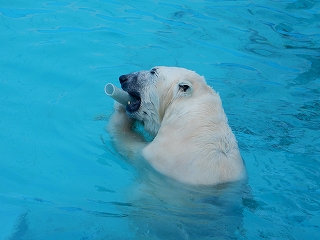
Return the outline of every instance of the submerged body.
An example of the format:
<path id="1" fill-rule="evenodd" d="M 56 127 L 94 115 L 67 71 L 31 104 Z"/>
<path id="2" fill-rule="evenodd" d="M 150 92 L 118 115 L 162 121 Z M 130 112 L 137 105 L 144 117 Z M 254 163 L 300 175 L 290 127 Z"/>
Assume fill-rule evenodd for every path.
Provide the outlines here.
<path id="1" fill-rule="evenodd" d="M 209 185 L 240 180 L 246 176 L 245 169 L 234 134 L 228 124 L 227 118 L 222 107 L 221 99 L 217 93 L 207 85 L 205 79 L 194 72 L 183 68 L 167 67 L 157 67 L 147 71 L 142 71 L 124 75 L 119 78 L 123 90 L 129 93 L 135 100 L 131 102 L 125 107 L 119 104 L 115 106 L 115 111 L 110 120 L 108 127 L 109 132 L 113 136 L 116 147 L 121 154 L 129 158 L 134 158 L 140 155 L 158 171 L 165 175 L 184 183 L 196 185 Z M 146 131 L 154 136 L 153 142 L 146 142 L 143 137 L 131 129 L 136 120 L 142 122 Z"/>

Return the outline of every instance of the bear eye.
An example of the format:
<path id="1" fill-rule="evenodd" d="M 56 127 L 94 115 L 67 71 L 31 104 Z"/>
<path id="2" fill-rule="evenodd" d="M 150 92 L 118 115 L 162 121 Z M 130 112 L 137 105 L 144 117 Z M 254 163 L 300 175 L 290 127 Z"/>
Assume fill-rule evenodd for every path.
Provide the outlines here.
<path id="1" fill-rule="evenodd" d="M 189 86 L 187 85 L 179 85 L 179 89 L 183 91 L 184 92 L 186 92 L 189 88 Z"/>
<path id="2" fill-rule="evenodd" d="M 157 69 L 156 68 L 152 68 L 150 71 L 151 74 L 153 75 L 157 73 Z"/>

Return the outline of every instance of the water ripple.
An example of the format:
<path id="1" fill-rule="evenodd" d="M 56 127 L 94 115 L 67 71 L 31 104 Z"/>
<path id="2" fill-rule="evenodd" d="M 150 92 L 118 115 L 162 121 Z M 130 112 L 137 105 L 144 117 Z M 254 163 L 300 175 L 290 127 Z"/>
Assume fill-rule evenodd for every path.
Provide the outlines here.
<path id="1" fill-rule="evenodd" d="M 234 56 L 239 57 L 261 63 L 271 67 L 274 68 L 282 70 L 287 71 L 294 73 L 299 73 L 300 71 L 301 70 L 296 68 L 286 67 L 281 65 L 276 62 L 268 60 L 265 60 L 248 55 L 239 51 L 237 51 L 227 48 L 217 45 L 202 41 L 198 40 L 193 40 L 194 42 L 211 48 L 228 53 Z"/>
<path id="2" fill-rule="evenodd" d="M 12 18 L 21 18 L 25 17 L 29 15 L 33 15 L 47 13 L 51 13 L 55 12 L 53 10 L 37 9 L 22 9 L 4 8 L 0 8 L 0 13 L 1 13 L 5 16 Z"/>

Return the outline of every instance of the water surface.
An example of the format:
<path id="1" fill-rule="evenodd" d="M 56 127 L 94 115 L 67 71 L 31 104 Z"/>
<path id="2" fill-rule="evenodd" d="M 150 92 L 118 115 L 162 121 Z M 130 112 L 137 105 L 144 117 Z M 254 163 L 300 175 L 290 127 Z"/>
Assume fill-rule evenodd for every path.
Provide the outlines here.
<path id="1" fill-rule="evenodd" d="M 267 239 L 317 239 L 320 234 L 319 170 L 320 56 L 320 6 L 318 1 L 191 1 L 100 1 L 96 0 L 79 2 L 38 0 L 32 1 L 3 1 L 0 5 L 0 116 L 0 167 L 0 239 L 7 239 Z M 177 184 L 147 168 L 143 173 L 114 151 L 105 127 L 113 108 L 113 101 L 102 92 L 107 81 L 118 85 L 118 75 L 149 68 L 157 65 L 176 66 L 191 69 L 206 77 L 209 85 L 219 92 L 231 126 L 238 140 L 248 173 L 248 182 L 244 187 L 233 184 L 209 188 L 194 188 Z"/>

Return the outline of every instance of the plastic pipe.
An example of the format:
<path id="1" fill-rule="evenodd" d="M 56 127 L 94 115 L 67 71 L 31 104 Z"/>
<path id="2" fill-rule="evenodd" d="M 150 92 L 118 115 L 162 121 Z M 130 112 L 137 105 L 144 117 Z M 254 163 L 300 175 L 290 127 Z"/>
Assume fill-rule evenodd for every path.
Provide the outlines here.
<path id="1" fill-rule="evenodd" d="M 121 104 L 125 106 L 132 101 L 136 100 L 132 97 L 126 92 L 110 83 L 109 83 L 105 86 L 104 90 L 107 95 L 111 97 L 115 100 Z"/>

